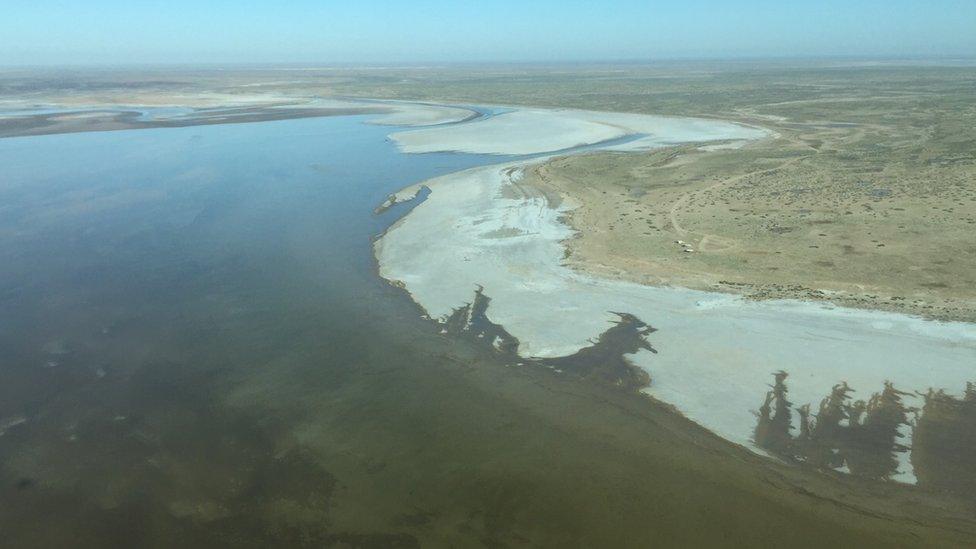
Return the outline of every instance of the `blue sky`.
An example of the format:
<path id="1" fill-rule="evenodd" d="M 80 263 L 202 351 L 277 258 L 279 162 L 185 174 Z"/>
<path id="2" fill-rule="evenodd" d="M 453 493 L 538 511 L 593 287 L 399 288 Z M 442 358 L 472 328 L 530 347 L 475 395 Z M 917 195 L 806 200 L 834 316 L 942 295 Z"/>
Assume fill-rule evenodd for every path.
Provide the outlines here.
<path id="1" fill-rule="evenodd" d="M 623 60 L 696 57 L 924 56 L 976 56 L 976 0 L 832 0 L 797 2 L 789 0 L 549 1 L 385 1 L 127 0 L 0 0 L 0 65 L 63 64 L 212 63 L 423 63 L 429 62 Z"/>

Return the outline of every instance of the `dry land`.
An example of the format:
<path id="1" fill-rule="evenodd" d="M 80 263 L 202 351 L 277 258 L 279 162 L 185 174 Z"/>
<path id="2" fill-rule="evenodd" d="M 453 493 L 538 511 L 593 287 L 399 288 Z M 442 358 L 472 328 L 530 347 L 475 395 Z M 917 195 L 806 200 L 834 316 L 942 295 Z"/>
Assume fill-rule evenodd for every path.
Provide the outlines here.
<path id="1" fill-rule="evenodd" d="M 535 170 L 527 181 L 568 195 L 581 204 L 570 216 L 579 237 L 567 242 L 570 264 L 585 270 L 640 282 L 740 292 L 756 298 L 775 297 L 827 300 L 845 305 L 901 311 L 944 319 L 974 321 L 976 309 L 976 141 L 968 141 L 969 126 L 947 121 L 946 105 L 936 104 L 925 117 L 915 111 L 896 118 L 884 127 L 868 123 L 851 103 L 841 104 L 847 111 L 827 113 L 824 120 L 770 124 L 781 136 L 738 150 L 705 151 L 694 147 L 673 148 L 645 155 L 604 154 L 558 159 Z M 930 124 L 917 125 L 924 117 Z"/>
<path id="2" fill-rule="evenodd" d="M 897 311 L 950 320 L 976 321 L 976 80 L 976 68 L 876 64 L 872 66 L 821 63 L 807 66 L 671 66 L 502 72 L 476 78 L 441 73 L 381 82 L 375 77 L 339 86 L 348 91 L 371 89 L 373 94 L 681 115 L 716 117 L 758 125 L 775 131 L 778 137 L 734 151 L 683 146 L 642 154 L 597 154 L 557 159 L 537 170 L 527 181 L 576 199 L 581 205 L 569 218 L 579 237 L 567 242 L 570 265 L 596 274 L 641 282 L 741 293 L 756 298 L 793 298 L 830 301 L 841 305 Z"/>

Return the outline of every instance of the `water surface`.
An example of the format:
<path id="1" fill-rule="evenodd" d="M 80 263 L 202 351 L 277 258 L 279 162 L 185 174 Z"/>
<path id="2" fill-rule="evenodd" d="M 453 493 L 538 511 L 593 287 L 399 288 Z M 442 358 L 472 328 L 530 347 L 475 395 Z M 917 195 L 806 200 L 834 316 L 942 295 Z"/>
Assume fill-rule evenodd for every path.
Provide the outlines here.
<path id="1" fill-rule="evenodd" d="M 958 543 L 972 534 L 965 510 L 893 485 L 858 489 L 758 458 L 709 434 L 641 396 L 541 368 L 515 368 L 474 343 L 444 335 L 403 292 L 377 277 L 370 241 L 411 206 L 399 205 L 380 217 L 371 213 L 389 194 L 413 182 L 504 158 L 449 154 L 400 155 L 385 136 L 390 129 L 362 124 L 364 117 L 343 117 L 0 139 L 0 532 L 11 547 L 186 547 L 653 546 L 713 546 L 734 540 L 743 545 L 795 545 L 814 538 L 838 545 L 915 540 Z"/>

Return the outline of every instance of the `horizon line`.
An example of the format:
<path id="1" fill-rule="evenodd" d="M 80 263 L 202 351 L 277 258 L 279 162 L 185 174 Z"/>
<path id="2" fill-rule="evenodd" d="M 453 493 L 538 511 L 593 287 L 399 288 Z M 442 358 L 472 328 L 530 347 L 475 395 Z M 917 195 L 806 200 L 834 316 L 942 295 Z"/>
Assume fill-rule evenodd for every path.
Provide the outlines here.
<path id="1" fill-rule="evenodd" d="M 407 68 L 432 68 L 478 66 L 534 66 L 538 67 L 576 65 L 648 65 L 658 63 L 693 62 L 706 63 L 811 62 L 869 62 L 894 64 L 901 63 L 943 63 L 976 62 L 976 54 L 932 54 L 918 55 L 902 54 L 868 55 L 862 54 L 836 55 L 773 55 L 636 57 L 548 60 L 507 60 L 395 61 L 391 62 L 377 61 L 264 61 L 260 62 L 228 61 L 186 62 L 182 61 L 122 62 L 87 62 L 0 64 L 0 70 L 61 69 L 123 69 L 140 68 L 144 69 L 203 68 L 214 70 L 224 68 L 244 68 L 252 70 L 268 69 L 311 70 Z"/>

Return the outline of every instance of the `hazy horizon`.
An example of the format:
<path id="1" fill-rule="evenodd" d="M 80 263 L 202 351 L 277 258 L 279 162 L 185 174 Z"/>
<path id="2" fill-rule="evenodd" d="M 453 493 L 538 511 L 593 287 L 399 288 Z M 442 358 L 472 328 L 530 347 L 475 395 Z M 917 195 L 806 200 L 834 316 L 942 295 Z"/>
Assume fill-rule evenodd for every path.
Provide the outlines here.
<path id="1" fill-rule="evenodd" d="M 78 7 L 54 0 L 43 0 L 26 5 L 7 7 L 0 25 L 0 66 L 181 64 L 186 65 L 242 64 L 289 65 L 293 64 L 374 65 L 484 63 L 546 63 L 619 61 L 846 58 L 884 59 L 965 58 L 976 56 L 976 3 L 956 0 L 939 0 L 924 4 L 904 0 L 849 3 L 831 0 L 815 4 L 758 0 L 718 1 L 700 0 L 678 4 L 626 0 L 603 5 L 545 0 L 526 7 L 507 0 L 486 7 L 437 1 L 344 3 L 297 0 L 282 4 L 264 2 L 249 4 L 246 9 L 225 0 L 200 5 L 183 0 L 129 4 L 113 0 L 94 1 Z"/>
<path id="2" fill-rule="evenodd" d="M 935 67 L 976 67 L 976 54 L 972 55 L 918 56 L 793 56 L 705 57 L 701 56 L 619 59 L 587 59 L 499 61 L 414 61 L 386 62 L 350 61 L 346 62 L 284 61 L 251 62 L 235 61 L 189 62 L 107 62 L 96 62 L 15 64 L 0 63 L 0 70 L 10 71 L 79 70 L 141 70 L 152 71 L 209 70 L 298 71 L 418 69 L 524 68 L 528 69 L 601 67 L 609 70 L 633 67 L 675 66 L 693 69 L 699 66 L 772 66 L 821 68 L 894 67 L 930 66 Z"/>

